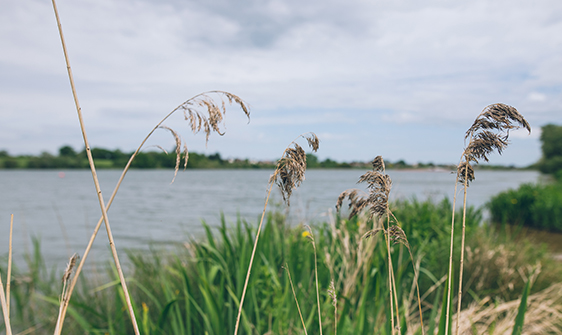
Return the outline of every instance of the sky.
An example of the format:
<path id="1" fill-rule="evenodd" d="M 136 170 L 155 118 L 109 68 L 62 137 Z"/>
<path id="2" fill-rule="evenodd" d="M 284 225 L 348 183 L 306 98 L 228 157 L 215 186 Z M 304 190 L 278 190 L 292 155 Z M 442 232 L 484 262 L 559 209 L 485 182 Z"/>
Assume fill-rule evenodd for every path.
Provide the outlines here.
<path id="1" fill-rule="evenodd" d="M 212 134 L 207 145 L 203 134 L 193 135 L 182 114 L 175 115 L 164 123 L 180 133 L 190 151 L 208 154 L 219 152 L 224 158 L 277 159 L 293 140 L 305 132 L 315 132 L 320 140 L 319 158 L 341 161 L 368 161 L 381 154 L 385 160 L 444 164 L 457 163 L 464 147 L 464 134 L 481 111 L 489 104 L 501 102 L 516 107 L 532 126 L 532 132 L 512 131 L 509 146 L 501 156 L 492 153 L 489 164 L 526 166 L 540 159 L 540 127 L 549 123 L 562 124 L 562 2 L 557 0 L 532 1 L 441 1 L 287 0 L 283 1 L 227 0 L 57 0 L 57 4 L 90 146 L 133 151 L 156 124 L 175 107 L 199 93 L 212 90 L 224 90 L 239 96 L 251 106 L 250 123 L 235 105 L 226 111 L 224 136 Z M 69 145 L 80 151 L 83 143 L 51 2 L 46 0 L 1 1 L 0 25 L 0 149 L 13 154 L 57 153 L 60 146 Z M 146 151 L 157 145 L 173 149 L 174 139 L 163 129 L 150 138 Z"/>

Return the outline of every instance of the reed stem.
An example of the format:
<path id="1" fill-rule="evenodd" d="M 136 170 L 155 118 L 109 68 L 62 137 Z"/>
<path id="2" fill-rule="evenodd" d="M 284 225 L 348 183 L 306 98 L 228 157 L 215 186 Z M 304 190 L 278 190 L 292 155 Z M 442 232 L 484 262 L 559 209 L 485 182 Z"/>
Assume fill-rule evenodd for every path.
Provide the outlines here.
<path id="1" fill-rule="evenodd" d="M 255 241 L 248 268 L 245 281 L 241 298 L 236 322 L 235 327 L 234 335 L 237 335 L 239 327 L 240 320 L 242 312 L 243 304 L 245 297 L 252 267 L 254 258 L 258 243 L 259 238 L 263 224 L 264 219 L 268 203 L 273 186 L 273 180 L 270 184 L 269 188 L 265 202 L 262 214 L 256 235 Z"/>
<path id="2" fill-rule="evenodd" d="M 110 246 L 123 291 L 128 310 L 135 334 L 140 335 L 130 297 L 128 291 L 126 282 L 119 260 L 110 226 L 106 208 L 103 198 L 92 155 L 85 128 L 81 110 L 74 82 L 61 24 L 55 0 L 52 0 L 53 7 L 60 36 L 68 74 L 74 100 L 79 120 L 87 155 L 95 186 L 107 233 Z M 54 334 L 59 335 L 62 330 L 62 325 L 60 316 L 59 314 Z"/>
<path id="3" fill-rule="evenodd" d="M 0 275 L 0 303 L 2 307 L 3 314 L 6 331 L 6 335 L 12 335 L 12 333 L 8 308 L 6 301 L 6 297 L 4 292 L 4 288 L 2 283 L 1 272 Z"/>
<path id="4" fill-rule="evenodd" d="M 449 335 L 448 334 L 449 326 L 450 302 L 451 293 L 452 275 L 453 260 L 454 240 L 454 228 L 457 193 L 459 179 L 457 173 L 455 184 L 453 201 L 452 208 L 452 217 L 451 230 L 450 253 L 449 262 L 448 279 L 447 300 L 446 311 L 445 330 L 445 334 Z"/>
<path id="5" fill-rule="evenodd" d="M 9 241 L 9 249 L 8 262 L 7 275 L 6 292 L 6 296 L 7 310 L 8 318 L 10 315 L 10 300 L 11 282 L 12 260 L 13 256 L 12 252 L 13 252 L 12 246 L 13 236 L 13 222 L 14 216 L 15 215 L 11 214 L 10 228 Z"/>
<path id="6" fill-rule="evenodd" d="M 463 272 L 465 241 L 466 219 L 467 196 L 468 180 L 468 169 L 465 169 L 464 184 L 463 208 L 462 229 L 461 252 L 460 260 L 459 281 L 459 287 L 457 301 L 457 317 L 456 330 L 455 334 L 459 335 L 460 327 L 460 317 L 462 297 L 463 281 Z M 468 163 L 468 156 L 464 158 Z"/>

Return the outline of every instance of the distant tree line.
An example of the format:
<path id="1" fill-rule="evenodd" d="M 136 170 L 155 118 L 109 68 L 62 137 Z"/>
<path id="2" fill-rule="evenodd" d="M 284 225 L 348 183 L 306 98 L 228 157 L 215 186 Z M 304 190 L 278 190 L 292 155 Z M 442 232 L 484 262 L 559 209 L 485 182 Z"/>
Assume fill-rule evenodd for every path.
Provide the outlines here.
<path id="1" fill-rule="evenodd" d="M 88 169 L 89 165 L 85 150 L 77 152 L 70 146 L 66 145 L 60 148 L 57 156 L 45 151 L 37 156 L 28 155 L 12 156 L 5 150 L 0 150 L 0 169 Z M 252 168 L 274 168 L 276 161 L 252 161 L 248 159 L 224 159 L 217 153 L 207 155 L 191 152 L 188 159 L 187 168 L 208 169 L 235 168 L 247 169 Z M 174 149 L 169 152 L 155 151 L 139 152 L 130 167 L 142 169 L 159 169 L 174 168 L 176 164 L 176 154 Z M 133 153 L 125 153 L 118 149 L 112 150 L 101 148 L 93 148 L 91 151 L 97 168 L 118 169 L 124 168 Z M 365 167 L 369 163 L 339 163 L 328 158 L 322 161 L 312 154 L 307 154 L 308 168 L 342 168 Z M 182 155 L 180 164 L 183 169 L 184 158 Z"/>
<path id="2" fill-rule="evenodd" d="M 58 155 L 44 152 L 37 156 L 29 155 L 12 156 L 5 150 L 0 150 L 0 169 L 88 169 L 89 165 L 85 150 L 77 151 L 70 146 L 66 145 L 58 149 Z M 274 168 L 276 161 L 255 161 L 247 159 L 223 159 L 219 153 L 206 155 L 194 152 L 190 152 L 187 167 L 189 169 L 247 169 Z M 133 161 L 131 167 L 141 169 L 160 169 L 175 168 L 176 158 L 175 148 L 167 153 L 162 151 L 152 151 L 140 152 Z M 133 152 L 124 152 L 118 149 L 112 150 L 101 148 L 92 148 L 91 152 L 97 168 L 105 169 L 124 169 Z M 362 169 L 371 169 L 371 162 L 338 162 L 328 158 L 321 160 L 313 154 L 307 154 L 307 167 L 311 169 L 323 168 L 330 169 L 349 169 L 353 168 Z M 393 162 L 385 161 L 387 169 L 433 169 L 438 168 L 455 170 L 454 165 L 438 165 L 431 163 L 418 163 L 414 165 L 408 164 L 403 160 Z M 497 169 L 507 169 L 502 166 L 487 166 L 483 165 L 478 168 Z M 182 155 L 181 159 L 182 169 L 184 157 Z"/>
<path id="3" fill-rule="evenodd" d="M 77 152 L 70 146 L 64 146 L 59 149 L 58 155 L 54 155 L 47 152 L 44 152 L 37 156 L 26 155 L 16 156 L 10 156 L 7 151 L 0 151 L 0 168 L 9 169 L 27 168 L 30 169 L 83 169 L 90 168 L 85 150 Z M 255 162 L 247 159 L 243 160 L 239 159 L 227 160 L 223 159 L 219 153 L 207 155 L 191 152 L 189 156 L 187 168 L 199 168 L 203 169 L 216 168 L 262 168 L 273 167 L 274 162 Z M 147 169 L 157 169 L 174 168 L 176 164 L 176 155 L 175 150 L 167 153 L 162 151 L 150 151 L 138 153 L 131 165 L 132 168 Z M 124 152 L 118 149 L 114 150 L 110 150 L 102 148 L 92 148 L 91 152 L 97 168 L 120 169 L 125 167 L 132 154 Z M 182 154 L 181 161 L 181 167 L 183 167 L 184 158 Z"/>

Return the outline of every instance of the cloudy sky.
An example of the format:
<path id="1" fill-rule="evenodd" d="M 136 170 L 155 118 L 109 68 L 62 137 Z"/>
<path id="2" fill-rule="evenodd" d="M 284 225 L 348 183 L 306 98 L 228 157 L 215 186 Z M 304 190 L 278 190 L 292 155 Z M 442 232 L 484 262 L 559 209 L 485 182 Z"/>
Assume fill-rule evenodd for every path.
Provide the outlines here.
<path id="1" fill-rule="evenodd" d="M 378 154 L 391 161 L 457 163 L 464 145 L 464 133 L 485 106 L 499 101 L 516 107 L 534 127 L 530 136 L 523 132 L 512 133 L 511 144 L 503 156 L 493 155 L 490 163 L 523 166 L 540 159 L 540 127 L 548 123 L 562 124 L 562 2 L 556 0 L 536 1 L 436 1 L 288 0 L 282 1 L 226 0 L 61 0 L 57 3 L 91 146 L 133 151 L 156 123 L 179 104 L 202 91 L 225 90 L 241 96 L 251 107 L 251 120 L 248 125 L 241 110 L 233 107 L 226 114 L 226 136 L 212 136 L 206 148 L 204 135 L 192 135 L 181 115 L 165 124 L 181 132 L 191 151 L 221 154 L 225 157 L 276 159 L 293 139 L 303 132 L 315 132 L 322 141 L 318 156 L 342 161 L 369 160 Z M 56 152 L 61 145 L 70 145 L 80 150 L 82 141 L 51 2 L 46 0 L 2 1 L 0 15 L 0 148 L 12 154 Z M 174 140 L 162 131 L 150 143 L 172 148 Z"/>

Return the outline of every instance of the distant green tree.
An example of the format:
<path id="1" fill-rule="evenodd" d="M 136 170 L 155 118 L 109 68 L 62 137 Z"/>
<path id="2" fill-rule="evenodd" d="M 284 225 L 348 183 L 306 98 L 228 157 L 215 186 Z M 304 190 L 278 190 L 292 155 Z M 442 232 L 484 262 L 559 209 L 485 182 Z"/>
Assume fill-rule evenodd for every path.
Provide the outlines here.
<path id="1" fill-rule="evenodd" d="M 320 166 L 319 162 L 318 157 L 314 155 L 309 153 L 310 154 L 306 154 L 307 169 L 308 168 L 317 168 Z"/>
<path id="2" fill-rule="evenodd" d="M 537 165 L 541 172 L 554 175 L 562 179 L 562 126 L 558 126 L 553 124 L 549 124 L 542 127 L 542 131 L 540 139 L 542 143 L 541 147 L 543 156 Z"/>
<path id="3" fill-rule="evenodd" d="M 77 155 L 76 151 L 70 146 L 66 145 L 59 149 L 59 156 L 62 157 L 74 157 Z"/>
<path id="4" fill-rule="evenodd" d="M 4 150 L 0 150 L 0 158 L 7 157 L 9 157 L 9 155 L 8 151 Z"/>

